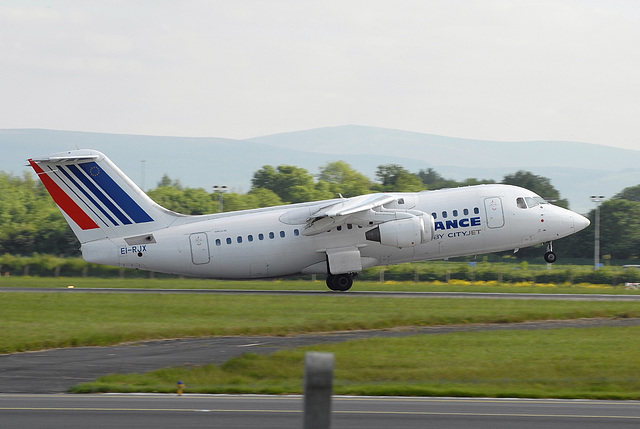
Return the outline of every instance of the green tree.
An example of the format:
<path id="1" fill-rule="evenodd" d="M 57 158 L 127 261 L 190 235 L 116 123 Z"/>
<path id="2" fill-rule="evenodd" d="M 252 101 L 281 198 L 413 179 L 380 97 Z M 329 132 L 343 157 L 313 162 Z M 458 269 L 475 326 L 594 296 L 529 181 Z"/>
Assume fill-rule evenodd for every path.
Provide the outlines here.
<path id="1" fill-rule="evenodd" d="M 403 167 L 397 164 L 388 164 L 378 166 L 376 176 L 382 185 L 382 190 L 385 191 L 410 192 L 416 192 L 426 189 L 426 188 L 421 179 L 416 175 L 411 173 Z"/>
<path id="2" fill-rule="evenodd" d="M 493 181 L 495 180 L 489 179 L 468 178 L 459 183 L 459 186 L 468 186 L 484 184 L 492 184 L 497 182 Z"/>
<path id="3" fill-rule="evenodd" d="M 36 252 L 72 255 L 78 255 L 79 244 L 59 210 L 40 181 L 35 179 L 29 173 L 20 178 L 0 171 L 0 253 L 22 254 L 27 255 Z"/>
<path id="4" fill-rule="evenodd" d="M 327 191 L 334 196 L 341 194 L 346 198 L 370 193 L 373 184 L 369 178 L 361 173 L 355 170 L 347 163 L 343 161 L 335 161 L 327 164 L 321 168 L 318 177 L 318 181 L 327 183 L 328 187 Z"/>
<path id="5" fill-rule="evenodd" d="M 271 190 L 263 188 L 256 188 L 245 194 L 230 193 L 223 195 L 223 208 L 225 212 L 252 209 L 264 207 L 278 206 L 283 204 L 282 200 Z"/>
<path id="6" fill-rule="evenodd" d="M 148 192 L 149 197 L 162 206 L 168 209 L 182 214 L 193 215 L 199 215 L 212 213 L 216 213 L 218 210 L 217 198 L 215 202 L 211 195 L 201 188 L 190 188 L 182 189 L 171 186 L 163 186 Z"/>
<path id="7" fill-rule="evenodd" d="M 610 255 L 615 259 L 631 259 L 640 257 L 640 202 L 618 199 L 612 199 L 600 204 L 600 255 Z M 595 208 L 586 215 L 591 220 L 591 225 L 584 230 L 561 240 L 554 244 L 554 248 L 558 247 L 563 254 L 581 258 L 592 258 L 594 254 L 595 218 Z"/>
<path id="8" fill-rule="evenodd" d="M 640 185 L 635 185 L 637 186 L 628 187 L 619 193 L 614 196 L 613 199 L 623 199 L 631 201 L 636 201 L 640 202 Z"/>
<path id="9" fill-rule="evenodd" d="M 426 170 L 422 169 L 418 172 L 418 176 L 422 181 L 426 185 L 431 189 L 435 189 L 435 185 L 445 181 L 446 179 L 437 172 L 432 168 L 427 168 Z"/>
<path id="10" fill-rule="evenodd" d="M 560 198 L 560 192 L 552 186 L 550 179 L 536 175 L 527 171 L 521 170 L 513 174 L 504 176 L 502 183 L 523 187 L 537 194 L 548 201 L 556 205 L 566 208 L 568 208 L 568 200 Z"/>
<path id="11" fill-rule="evenodd" d="M 245 210 L 257 208 L 259 207 L 255 199 L 248 194 L 227 193 L 222 195 L 223 199 L 223 211 L 225 212 Z M 219 194 L 217 194 L 219 198 Z"/>
<path id="12" fill-rule="evenodd" d="M 165 173 L 157 185 L 157 188 L 166 187 L 172 187 L 180 190 L 184 189 L 179 179 L 173 180 Z"/>
<path id="13" fill-rule="evenodd" d="M 255 173 L 252 182 L 252 189 L 262 188 L 269 189 L 277 194 L 283 202 L 294 203 L 316 200 L 323 197 L 317 192 L 313 176 L 304 168 L 287 165 L 281 165 L 276 168 L 272 166 L 265 166 Z"/>
<path id="14" fill-rule="evenodd" d="M 601 204 L 600 209 L 600 229 L 601 247 L 602 255 L 610 254 L 613 258 L 620 259 L 629 259 L 635 257 L 640 257 L 640 202 L 621 199 L 612 199 Z"/>
<path id="15" fill-rule="evenodd" d="M 252 189 L 262 188 L 271 190 L 277 193 L 275 190 L 278 185 L 276 178 L 278 174 L 276 170 L 273 166 L 269 165 L 264 165 L 261 169 L 254 173 L 252 180 Z"/>
<path id="16" fill-rule="evenodd" d="M 427 187 L 428 189 L 432 190 L 446 188 L 451 188 L 463 186 L 469 186 L 473 185 L 495 183 L 495 181 L 490 179 L 484 179 L 468 178 L 461 182 L 458 182 L 452 179 L 446 179 L 438 173 L 432 168 L 427 168 L 426 170 L 422 169 L 417 173 L 417 175 Z"/>
<path id="17" fill-rule="evenodd" d="M 282 205 L 284 204 L 282 200 L 276 193 L 271 190 L 263 188 L 257 188 L 249 191 L 248 195 L 252 198 L 255 203 L 256 208 L 276 206 Z"/>
<path id="18" fill-rule="evenodd" d="M 450 188 L 459 186 L 458 182 L 450 179 L 446 179 L 432 168 L 428 168 L 425 170 L 421 169 L 417 175 L 428 189 L 432 190 L 446 188 Z"/>

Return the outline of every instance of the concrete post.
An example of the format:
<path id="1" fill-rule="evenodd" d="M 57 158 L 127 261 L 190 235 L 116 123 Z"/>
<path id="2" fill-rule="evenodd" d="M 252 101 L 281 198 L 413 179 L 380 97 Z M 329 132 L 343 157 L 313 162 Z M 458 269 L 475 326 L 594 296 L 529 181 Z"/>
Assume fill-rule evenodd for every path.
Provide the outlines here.
<path id="1" fill-rule="evenodd" d="M 326 429 L 330 428 L 331 418 L 331 405 L 333 390 L 333 375 L 335 360 L 333 353 L 308 352 L 305 357 L 304 401 L 304 429 Z"/>

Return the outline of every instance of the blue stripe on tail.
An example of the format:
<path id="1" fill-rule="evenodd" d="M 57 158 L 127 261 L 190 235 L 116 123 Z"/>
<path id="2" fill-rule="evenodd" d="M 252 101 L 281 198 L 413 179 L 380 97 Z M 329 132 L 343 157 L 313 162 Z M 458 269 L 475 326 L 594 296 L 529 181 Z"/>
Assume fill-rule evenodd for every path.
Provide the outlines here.
<path id="1" fill-rule="evenodd" d="M 122 223 L 126 225 L 132 223 L 122 211 L 101 191 L 97 188 L 95 184 L 78 169 L 76 165 L 69 165 L 68 167 L 72 172 L 86 187 L 89 191 L 103 203 L 105 207 L 115 215 L 120 221 Z"/>
<path id="2" fill-rule="evenodd" d="M 152 222 L 153 220 L 120 186 L 101 168 L 94 162 L 84 163 L 79 165 L 94 182 L 136 223 Z M 123 223 L 130 223 L 127 219 L 127 222 L 121 219 Z M 100 196 L 94 192 L 98 197 Z"/>
<path id="3" fill-rule="evenodd" d="M 85 197 L 115 226 L 119 226 L 118 225 L 117 221 L 110 215 L 108 211 L 99 204 L 97 202 L 88 191 L 77 182 L 63 167 L 59 167 L 57 171 L 61 171 L 64 175 L 76 188 L 80 190 Z M 101 222 L 108 226 L 110 225 L 103 220 L 91 207 L 88 203 L 87 206 Z M 71 191 L 75 194 L 78 199 L 82 201 L 81 196 L 73 190 L 73 188 L 67 185 Z M 76 168 L 74 173 L 76 176 L 81 173 Z M 53 173 L 61 180 L 64 184 L 64 181 L 57 173 Z"/>

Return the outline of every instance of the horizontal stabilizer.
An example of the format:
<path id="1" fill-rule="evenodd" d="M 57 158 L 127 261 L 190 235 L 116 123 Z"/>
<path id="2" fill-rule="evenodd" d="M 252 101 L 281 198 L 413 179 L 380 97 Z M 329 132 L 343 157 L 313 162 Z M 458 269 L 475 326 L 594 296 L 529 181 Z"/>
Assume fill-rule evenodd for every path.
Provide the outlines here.
<path id="1" fill-rule="evenodd" d="M 93 154 L 77 154 L 78 151 L 59 154 L 37 158 L 32 158 L 32 161 L 39 163 L 69 164 L 76 164 L 84 162 L 95 161 L 99 160 L 99 155 Z M 75 156 L 72 154 L 76 152 Z"/>

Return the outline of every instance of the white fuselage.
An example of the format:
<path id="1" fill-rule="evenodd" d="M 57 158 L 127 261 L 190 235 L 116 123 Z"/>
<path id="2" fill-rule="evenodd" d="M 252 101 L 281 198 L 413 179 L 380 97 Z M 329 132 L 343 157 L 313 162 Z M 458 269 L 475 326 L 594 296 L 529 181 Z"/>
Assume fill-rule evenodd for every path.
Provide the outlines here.
<path id="1" fill-rule="evenodd" d="M 358 250 L 362 269 L 375 266 L 480 254 L 522 248 L 559 239 L 582 229 L 588 225 L 587 219 L 571 211 L 545 203 L 539 204 L 533 202 L 536 195 L 526 189 L 504 185 L 482 185 L 416 193 L 392 193 L 398 200 L 383 208 L 397 211 L 414 210 L 430 214 L 433 219 L 433 236 L 426 242 L 404 247 L 398 247 L 368 240 L 364 233 L 373 228 L 349 223 L 312 235 L 305 235 L 304 231 L 309 215 L 339 200 L 309 203 L 189 218 L 177 225 L 169 225 L 132 240 L 118 237 L 87 242 L 82 245 L 83 257 L 91 262 L 199 277 L 226 279 L 266 278 L 298 274 L 328 274 L 327 250 L 348 248 Z"/>

